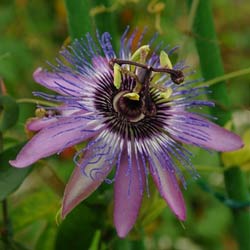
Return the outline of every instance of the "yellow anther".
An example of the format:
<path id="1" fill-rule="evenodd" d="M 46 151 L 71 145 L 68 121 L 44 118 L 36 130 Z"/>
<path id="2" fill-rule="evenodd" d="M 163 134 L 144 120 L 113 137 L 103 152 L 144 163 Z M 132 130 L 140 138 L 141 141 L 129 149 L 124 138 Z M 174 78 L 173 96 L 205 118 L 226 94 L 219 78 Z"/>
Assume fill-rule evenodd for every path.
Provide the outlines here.
<path id="1" fill-rule="evenodd" d="M 162 67 L 166 67 L 170 69 L 174 68 L 173 67 L 168 55 L 165 51 L 161 51 L 160 54 L 160 64 Z"/>
<path id="2" fill-rule="evenodd" d="M 167 89 L 163 92 L 160 92 L 160 97 L 164 99 L 164 100 L 168 100 L 172 94 L 173 90 L 170 88 L 165 88 Z"/>
<path id="3" fill-rule="evenodd" d="M 133 93 L 127 93 L 122 96 L 125 97 L 131 100 L 139 101 L 140 97 L 138 93 L 137 93 L 131 92 Z"/>
<path id="4" fill-rule="evenodd" d="M 121 69 L 120 65 L 119 65 L 115 63 L 113 67 L 114 71 L 114 87 L 115 85 L 116 89 L 119 89 L 121 85 L 122 79 L 121 73 Z"/>
<path id="5" fill-rule="evenodd" d="M 136 62 L 145 63 L 146 61 L 147 56 L 150 51 L 150 46 L 148 45 L 144 45 L 142 46 L 135 51 L 131 57 L 131 60 Z"/>
<path id="6" fill-rule="evenodd" d="M 37 118 L 41 118 L 45 117 L 46 113 L 46 110 L 43 108 L 37 108 L 35 111 L 35 115 Z"/>

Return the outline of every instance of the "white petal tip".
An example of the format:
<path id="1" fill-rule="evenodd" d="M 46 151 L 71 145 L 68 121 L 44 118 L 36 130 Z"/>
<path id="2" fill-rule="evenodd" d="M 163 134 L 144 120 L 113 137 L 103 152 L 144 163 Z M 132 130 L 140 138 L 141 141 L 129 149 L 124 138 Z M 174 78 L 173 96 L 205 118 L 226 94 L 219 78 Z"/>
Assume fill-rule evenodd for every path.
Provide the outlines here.
<path id="1" fill-rule="evenodd" d="M 33 77 L 36 82 L 41 83 L 43 82 L 43 79 L 45 75 L 43 74 L 45 73 L 43 69 L 43 68 L 40 67 L 36 69 L 33 73 Z"/>
<path id="2" fill-rule="evenodd" d="M 10 160 L 9 163 L 10 165 L 17 168 L 22 168 L 27 166 L 23 164 L 16 160 Z"/>
<path id="3" fill-rule="evenodd" d="M 182 207 L 173 207 L 173 203 L 172 206 L 169 204 L 168 204 L 172 212 L 179 220 L 184 221 L 186 220 L 186 207 L 184 201 L 182 201 L 182 206 L 181 204 L 180 206 Z M 182 200 L 182 198 L 180 199 Z"/>
<path id="4" fill-rule="evenodd" d="M 75 204 L 71 202 L 71 203 L 67 201 L 68 196 L 66 196 L 68 195 L 64 196 L 61 210 L 61 215 L 64 220 L 65 218 L 74 208 L 74 207 L 78 205 L 78 203 Z"/>
<path id="5" fill-rule="evenodd" d="M 182 221 L 185 221 L 186 219 L 186 214 L 184 213 L 182 214 L 176 214 L 177 218 Z"/>
<path id="6" fill-rule="evenodd" d="M 62 205 L 61 212 L 62 219 L 65 219 L 68 214 L 77 206 L 79 202 L 75 203 L 71 202 L 71 203 L 67 200 L 68 196 L 64 196 Z"/>
<path id="7" fill-rule="evenodd" d="M 124 227 L 123 225 L 118 227 L 117 225 L 116 228 L 117 234 L 119 238 L 125 238 L 131 229 L 131 228 Z"/>
<path id="8" fill-rule="evenodd" d="M 244 144 L 241 138 L 242 137 L 240 137 L 236 135 L 235 138 L 236 136 L 235 140 L 235 144 L 231 147 L 233 148 L 226 151 L 235 151 L 240 149 L 244 147 Z"/>
<path id="9" fill-rule="evenodd" d="M 34 71 L 33 76 L 34 78 L 41 72 L 44 70 L 40 67 L 39 67 Z"/>
<path id="10" fill-rule="evenodd" d="M 65 219 L 68 214 L 70 211 L 66 209 L 62 208 L 61 216 L 63 220 L 64 219 Z"/>

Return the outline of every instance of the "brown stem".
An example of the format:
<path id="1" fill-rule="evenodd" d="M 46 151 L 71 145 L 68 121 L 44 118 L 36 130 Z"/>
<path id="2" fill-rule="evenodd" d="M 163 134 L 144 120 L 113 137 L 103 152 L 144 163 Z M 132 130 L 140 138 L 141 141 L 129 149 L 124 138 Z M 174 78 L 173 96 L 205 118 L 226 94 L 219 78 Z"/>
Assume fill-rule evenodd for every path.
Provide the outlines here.
<path id="1" fill-rule="evenodd" d="M 121 65 L 126 64 L 135 66 L 146 69 L 146 70 L 156 72 L 160 72 L 170 74 L 171 78 L 171 79 L 174 83 L 179 84 L 183 82 L 184 80 L 184 75 L 182 71 L 180 70 L 176 70 L 164 67 L 160 68 L 155 68 L 151 66 L 144 64 L 128 60 L 119 59 L 117 58 L 112 58 L 109 63 L 112 68 L 115 63 L 121 66 Z"/>

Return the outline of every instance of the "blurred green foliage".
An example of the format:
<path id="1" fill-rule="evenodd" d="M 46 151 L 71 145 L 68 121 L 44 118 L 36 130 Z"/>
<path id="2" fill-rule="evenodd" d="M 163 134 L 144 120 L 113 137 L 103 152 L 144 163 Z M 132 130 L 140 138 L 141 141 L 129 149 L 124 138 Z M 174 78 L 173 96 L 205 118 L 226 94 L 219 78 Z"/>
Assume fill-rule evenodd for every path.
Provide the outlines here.
<path id="1" fill-rule="evenodd" d="M 237 250 L 236 242 L 231 237 L 232 229 L 232 219 L 228 208 L 223 204 L 218 202 L 211 194 L 204 191 L 187 174 L 188 188 L 184 193 L 188 209 L 188 218 L 183 227 L 171 213 L 168 208 L 163 208 L 163 212 L 151 221 L 147 217 L 147 224 L 142 228 L 139 220 L 128 240 L 118 240 L 112 225 L 112 186 L 105 184 L 82 204 L 72 212 L 66 220 L 56 225 L 56 215 L 61 207 L 57 187 L 46 183 L 44 174 L 38 167 L 29 176 L 18 191 L 10 197 L 9 215 L 12 223 L 11 228 L 13 236 L 11 245 L 12 249 L 46 250 L 59 249 L 69 249 L 71 242 L 75 244 L 73 250 L 86 250 L 91 246 L 95 249 L 112 249 L 117 250 L 134 248 L 132 242 L 144 235 L 145 250 Z M 63 0 L 1 0 L 0 5 L 0 77 L 5 84 L 8 94 L 17 99 L 31 97 L 32 91 L 44 89 L 33 81 L 32 74 L 38 66 L 46 66 L 46 60 L 53 62 L 59 51 L 68 37 L 66 12 Z M 109 1 L 109 7 L 113 6 L 108 13 L 113 16 L 118 24 L 119 36 L 127 25 L 141 29 L 147 25 L 150 35 L 157 31 L 162 32 L 160 39 L 172 45 L 181 45 L 181 56 L 188 64 L 197 69 L 199 78 L 199 63 L 192 38 L 195 34 L 191 33 L 187 26 L 188 13 L 185 1 L 165 0 L 165 8 L 157 14 L 149 5 L 151 1 L 136 0 L 132 1 Z M 249 67 L 250 49 L 249 45 L 250 39 L 249 17 L 250 13 L 250 2 L 245 0 L 213 0 L 215 22 L 226 73 L 244 68 Z M 223 107 L 241 115 L 242 119 L 238 124 L 239 127 L 244 125 L 250 108 L 250 75 L 229 80 L 227 87 L 232 107 Z M 221 171 L 212 171 L 218 169 L 219 161 L 217 155 L 194 149 L 194 164 L 198 166 L 203 179 L 207 181 L 215 190 L 223 192 L 223 183 Z M 35 104 L 20 103 L 20 116 L 17 125 L 4 135 L 6 149 L 15 142 L 25 140 L 24 126 L 26 119 L 34 115 Z M 68 152 L 59 157 L 54 157 L 48 160 L 58 178 L 55 182 L 61 181 L 64 185 L 74 166 L 71 159 L 72 153 Z M 96 6 L 100 6 L 103 1 L 95 1 Z M 0 216 L 0 229 L 3 222 Z M 13 185 L 11 192 L 17 187 Z"/>

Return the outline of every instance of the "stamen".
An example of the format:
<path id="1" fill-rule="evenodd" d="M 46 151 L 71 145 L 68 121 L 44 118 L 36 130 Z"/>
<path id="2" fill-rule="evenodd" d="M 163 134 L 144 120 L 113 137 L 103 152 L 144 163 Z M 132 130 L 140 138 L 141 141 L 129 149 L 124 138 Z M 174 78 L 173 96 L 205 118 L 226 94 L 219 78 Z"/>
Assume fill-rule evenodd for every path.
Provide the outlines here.
<path id="1" fill-rule="evenodd" d="M 136 66 L 147 70 L 151 72 L 158 72 L 170 74 L 171 79 L 174 83 L 179 84 L 183 82 L 184 80 L 184 75 L 182 71 L 180 70 L 176 70 L 164 67 L 159 68 L 155 68 L 151 66 L 144 64 L 128 60 L 114 58 L 110 60 L 109 63 L 112 68 L 114 67 L 114 64 L 122 65 L 126 64 Z"/>
<path id="2" fill-rule="evenodd" d="M 136 86 L 134 87 L 133 92 L 138 93 L 140 92 L 142 88 L 142 84 L 137 80 L 136 82 Z"/>
<path id="3" fill-rule="evenodd" d="M 140 63 L 144 63 L 146 62 L 146 58 L 147 56 L 150 51 L 150 49 L 149 45 L 145 45 L 143 46 L 142 46 L 136 50 L 133 54 L 131 58 L 131 61 L 140 62 Z"/>
<path id="4" fill-rule="evenodd" d="M 113 67 L 114 71 L 114 86 L 117 88 L 115 89 L 120 89 L 122 80 L 121 71 L 121 67 L 120 65 L 115 63 Z"/>
<path id="5" fill-rule="evenodd" d="M 152 71 L 157 72 L 167 73 L 170 74 L 171 79 L 174 83 L 179 84 L 183 82 L 184 80 L 184 75 L 182 71 L 181 70 L 177 70 L 166 68 L 162 67 L 164 68 L 152 68 Z"/>
<path id="6" fill-rule="evenodd" d="M 43 118 L 58 117 L 60 115 L 60 111 L 55 108 L 54 109 L 50 109 L 46 107 L 47 108 L 42 107 L 38 107 L 35 111 L 35 116 L 38 118 Z"/>
<path id="7" fill-rule="evenodd" d="M 133 92 L 131 93 L 127 93 L 122 96 L 125 97 L 131 100 L 138 101 L 139 101 L 140 97 L 138 93 Z"/>
<path id="8" fill-rule="evenodd" d="M 43 108 L 37 108 L 35 111 L 35 116 L 39 118 L 41 118 L 45 117 L 46 113 L 46 110 Z"/>
<path id="9" fill-rule="evenodd" d="M 160 54 L 160 63 L 161 67 L 166 67 L 170 69 L 173 69 L 173 67 L 168 55 L 165 51 L 161 51 Z"/>

